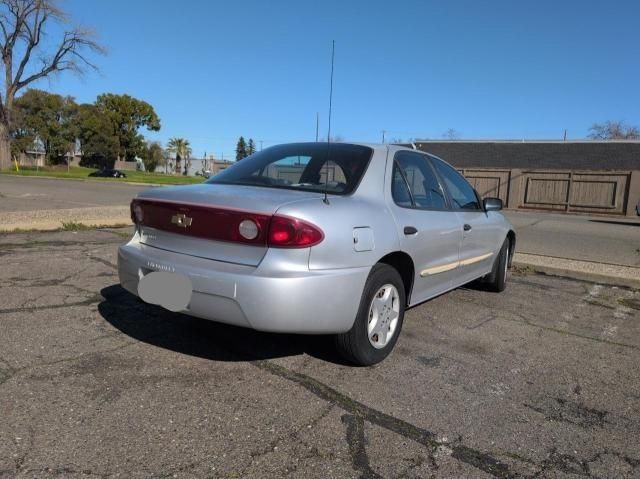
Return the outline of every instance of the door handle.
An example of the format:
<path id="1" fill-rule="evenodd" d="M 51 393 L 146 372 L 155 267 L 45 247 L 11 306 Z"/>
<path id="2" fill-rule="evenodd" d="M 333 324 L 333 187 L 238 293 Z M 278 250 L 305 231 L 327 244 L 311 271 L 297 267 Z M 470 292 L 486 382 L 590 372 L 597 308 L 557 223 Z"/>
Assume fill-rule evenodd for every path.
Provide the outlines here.
<path id="1" fill-rule="evenodd" d="M 465 232 L 466 231 L 470 231 L 472 228 L 473 227 L 469 224 L 464 224 L 463 228 Z"/>
<path id="2" fill-rule="evenodd" d="M 407 235 L 413 235 L 417 234 L 418 230 L 414 227 L 412 226 L 405 226 L 404 229 L 404 234 Z"/>

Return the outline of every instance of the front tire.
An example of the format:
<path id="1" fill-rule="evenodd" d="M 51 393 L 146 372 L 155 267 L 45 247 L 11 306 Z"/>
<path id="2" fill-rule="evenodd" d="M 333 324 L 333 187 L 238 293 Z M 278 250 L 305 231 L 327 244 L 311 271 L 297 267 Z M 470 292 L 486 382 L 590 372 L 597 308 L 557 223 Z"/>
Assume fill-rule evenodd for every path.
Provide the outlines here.
<path id="1" fill-rule="evenodd" d="M 509 238 L 506 238 L 494 263 L 493 269 L 487 278 L 486 282 L 489 289 L 495 292 L 501 292 L 506 289 L 507 275 L 510 251 L 510 242 Z"/>
<path id="2" fill-rule="evenodd" d="M 403 323 L 406 299 L 403 281 L 397 270 L 387 264 L 376 264 L 372 269 L 365 284 L 358 312 L 352 328 L 347 332 L 336 336 L 336 345 L 340 354 L 348 360 L 359 365 L 366 366 L 375 364 L 383 360 L 389 355 L 396 343 Z"/>

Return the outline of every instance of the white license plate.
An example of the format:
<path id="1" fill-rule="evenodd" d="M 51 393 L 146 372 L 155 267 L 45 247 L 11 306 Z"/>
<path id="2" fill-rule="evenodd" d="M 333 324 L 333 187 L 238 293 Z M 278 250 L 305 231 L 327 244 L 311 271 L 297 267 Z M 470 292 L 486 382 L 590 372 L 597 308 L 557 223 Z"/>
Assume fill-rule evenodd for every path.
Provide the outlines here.
<path id="1" fill-rule="evenodd" d="M 141 299 L 148 303 L 159 305 L 171 311 L 178 312 L 186 309 L 191 299 L 192 291 L 192 286 L 190 278 L 181 274 L 170 272 L 154 271 L 140 278 L 138 286 L 138 293 Z"/>

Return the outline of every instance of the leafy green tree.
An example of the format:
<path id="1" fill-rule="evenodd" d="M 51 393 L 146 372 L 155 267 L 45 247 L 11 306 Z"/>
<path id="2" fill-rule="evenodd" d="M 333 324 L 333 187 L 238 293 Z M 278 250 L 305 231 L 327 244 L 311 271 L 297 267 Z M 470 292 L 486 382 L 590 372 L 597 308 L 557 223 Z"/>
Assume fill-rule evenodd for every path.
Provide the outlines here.
<path id="1" fill-rule="evenodd" d="M 248 157 L 256 152 L 256 146 L 254 141 L 251 137 L 248 142 L 246 150 L 247 154 Z"/>
<path id="2" fill-rule="evenodd" d="M 113 130 L 113 123 L 111 117 L 92 104 L 81 104 L 78 109 L 77 132 L 77 137 L 80 141 L 83 156 L 82 160 L 82 164 L 86 166 L 99 167 L 112 167 L 119 154 L 120 148 L 119 139 Z"/>
<path id="3" fill-rule="evenodd" d="M 160 130 L 160 121 L 152 106 L 148 103 L 125 94 L 121 95 L 109 93 L 98 95 L 95 106 L 103 113 L 109 117 L 112 123 L 113 134 L 118 137 L 119 147 L 118 157 L 128 161 L 132 161 L 141 154 L 144 148 L 144 139 L 138 130 L 144 127 L 151 132 Z"/>
<path id="4" fill-rule="evenodd" d="M 236 150 L 236 161 L 239 161 L 248 156 L 247 149 L 247 145 L 243 136 L 240 136 L 237 143 Z"/>
<path id="5" fill-rule="evenodd" d="M 27 151 L 34 148 L 36 142 L 41 143 L 47 158 L 50 163 L 58 162 L 74 149 L 77 132 L 76 122 L 77 124 L 78 107 L 73 98 L 50 93 L 40 90 L 28 89 L 23 95 L 16 99 L 14 106 L 14 115 L 12 136 L 14 140 L 14 151 Z"/>
<path id="6" fill-rule="evenodd" d="M 188 170 L 188 165 L 190 157 L 192 150 L 189 141 L 183 138 L 173 137 L 168 142 L 167 150 L 171 153 L 175 154 L 176 161 L 175 162 L 175 172 L 180 174 L 181 164 L 182 160 L 184 160 L 184 175 L 186 175 Z"/>
<path id="7" fill-rule="evenodd" d="M 89 58 L 88 53 L 102 53 L 103 49 L 92 38 L 90 30 L 69 26 L 67 15 L 58 7 L 56 0 L 0 0 L 0 56 L 4 69 L 4 82 L 0 90 L 0 170 L 10 168 L 11 164 L 11 146 L 16 94 L 34 82 L 63 71 L 73 71 L 80 74 L 85 68 L 95 69 Z"/>
<path id="8" fill-rule="evenodd" d="M 149 142 L 144 145 L 141 156 L 146 172 L 154 172 L 159 165 L 163 164 L 164 156 L 164 152 L 159 142 Z"/>

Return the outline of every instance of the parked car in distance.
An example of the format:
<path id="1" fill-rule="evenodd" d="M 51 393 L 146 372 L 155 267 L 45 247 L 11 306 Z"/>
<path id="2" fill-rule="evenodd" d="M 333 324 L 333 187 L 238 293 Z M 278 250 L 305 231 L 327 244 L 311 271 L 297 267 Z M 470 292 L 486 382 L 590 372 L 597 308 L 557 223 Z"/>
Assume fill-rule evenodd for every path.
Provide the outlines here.
<path id="1" fill-rule="evenodd" d="M 107 177 L 122 178 L 126 178 L 126 174 L 123 172 L 119 170 L 115 169 L 101 169 L 103 170 L 98 170 L 89 174 L 88 176 L 91 177 Z"/>
<path id="2" fill-rule="evenodd" d="M 309 334 L 334 334 L 339 352 L 358 365 L 370 365 L 385 359 L 398 340 L 406 309 L 479 278 L 493 291 L 504 291 L 516 241 L 513 225 L 501 214 L 502 200 L 495 198 L 481 199 L 465 178 L 443 160 L 418 151 L 394 145 L 302 143 L 276 146 L 262 150 L 223 171 L 202 184 L 144 190 L 131 202 L 131 215 L 137 229 L 132 239 L 118 250 L 119 279 L 122 286 L 145 301 L 194 316 L 264 331 Z"/>

